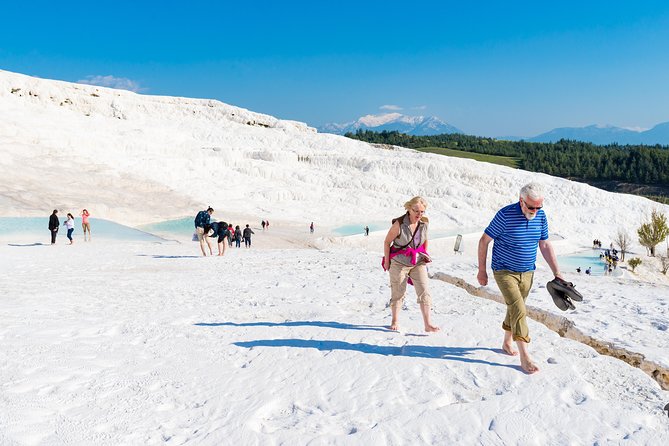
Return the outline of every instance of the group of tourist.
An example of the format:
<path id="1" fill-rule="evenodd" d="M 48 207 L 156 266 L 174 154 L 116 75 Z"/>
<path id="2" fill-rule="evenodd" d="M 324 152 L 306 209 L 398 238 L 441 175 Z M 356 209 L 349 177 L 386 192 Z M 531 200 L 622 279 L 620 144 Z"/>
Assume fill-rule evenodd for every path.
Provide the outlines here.
<path id="1" fill-rule="evenodd" d="M 478 283 L 483 286 L 488 285 L 487 256 L 489 244 L 494 240 L 492 252 L 492 268 L 495 280 L 504 298 L 507 308 L 502 327 L 504 334 L 502 348 L 505 353 L 514 356 L 519 355 L 522 370 L 531 375 L 540 369 L 531 359 L 528 349 L 530 340 L 525 301 L 533 284 L 536 256 L 539 249 L 556 279 L 562 278 L 554 250 L 548 239 L 547 217 L 542 209 L 544 198 L 542 188 L 536 183 L 530 183 L 521 188 L 518 201 L 499 210 L 483 233 L 478 245 Z M 391 293 L 390 303 L 391 313 L 390 330 L 399 330 L 398 316 L 406 294 L 407 284 L 414 285 L 426 332 L 435 332 L 440 330 L 430 319 L 432 300 L 428 287 L 427 265 L 432 261 L 428 253 L 428 219 L 425 213 L 428 202 L 418 195 L 404 204 L 406 213 L 394 219 L 383 243 L 384 255 L 382 262 L 383 269 L 389 272 Z M 513 345 L 514 341 L 517 346 L 517 351 Z"/>
<path id="2" fill-rule="evenodd" d="M 504 298 L 507 308 L 502 327 L 504 334 L 502 348 L 505 353 L 520 357 L 521 368 L 528 374 L 537 372 L 539 368 L 532 360 L 528 351 L 530 340 L 525 303 L 533 283 L 536 257 L 539 249 L 556 279 L 562 278 L 554 251 L 548 239 L 547 217 L 542 209 L 544 197 L 541 187 L 536 183 L 530 183 L 521 188 L 518 201 L 499 210 L 481 236 L 478 246 L 478 269 L 477 280 L 482 287 L 488 284 L 487 255 L 489 244 L 494 240 L 492 252 L 492 268 L 494 278 Z M 389 272 L 391 295 L 390 299 L 391 317 L 390 330 L 399 331 L 399 312 L 402 307 L 408 285 L 414 285 L 426 332 L 436 332 L 441 329 L 432 323 L 430 316 L 432 300 L 428 285 L 427 265 L 432 261 L 428 251 L 428 219 L 425 214 L 428 204 L 424 198 L 417 196 L 404 203 L 405 213 L 394 219 L 384 240 L 382 268 Z M 210 255 L 214 253 L 209 238 L 217 238 L 219 256 L 225 255 L 225 238 L 231 248 L 234 241 L 239 248 L 242 240 L 249 249 L 254 231 L 246 224 L 244 229 L 222 221 L 212 221 L 213 207 L 197 212 L 194 222 L 196 238 L 199 242 L 202 254 L 206 257 L 205 242 Z M 49 220 L 52 244 L 54 244 L 60 223 L 57 215 L 58 211 L 54 210 Z M 85 208 L 81 213 L 84 238 L 90 240 L 89 213 Z M 68 230 L 68 238 L 73 244 L 74 216 L 69 212 L 64 224 Z M 612 261 L 617 252 L 607 250 L 606 257 Z M 269 226 L 268 220 L 262 220 L 261 225 L 265 231 Z M 310 226 L 310 232 L 315 231 L 313 221 Z M 365 226 L 365 235 L 369 234 L 369 228 Z M 600 245 L 596 239 L 593 245 Z M 514 349 L 514 341 L 518 348 Z"/>
<path id="3" fill-rule="evenodd" d="M 614 247 L 612 242 L 609 249 L 605 249 L 600 253 L 599 258 L 601 260 L 605 263 L 604 268 L 604 273 L 607 275 L 612 274 L 617 267 L 619 261 L 618 252 Z M 600 240 L 596 239 L 593 242 L 593 249 L 601 248 L 602 245 Z M 592 271 L 590 265 L 585 271 L 585 275 L 591 275 Z M 582 270 L 580 266 L 576 268 L 576 272 L 580 274 Z"/>
<path id="4" fill-rule="evenodd" d="M 607 249 L 600 254 L 600 258 L 606 263 L 606 272 L 610 274 L 616 269 L 619 261 L 618 252 L 615 248 Z"/>
<path id="5" fill-rule="evenodd" d="M 239 225 L 233 227 L 232 223 L 227 223 L 223 221 L 211 221 L 211 216 L 214 212 L 213 207 L 210 207 L 197 213 L 194 221 L 195 229 L 195 235 L 200 244 L 201 251 L 203 256 L 207 255 L 205 249 L 205 241 L 211 256 L 213 253 L 210 238 L 217 238 L 218 256 L 223 256 L 226 250 L 225 243 L 226 237 L 228 246 L 232 248 L 233 242 L 238 249 L 244 241 L 246 249 L 251 247 L 251 236 L 255 233 L 247 223 L 242 231 Z M 264 221 L 266 227 L 270 224 Z"/>
<path id="6" fill-rule="evenodd" d="M 58 231 L 61 225 L 58 216 L 58 210 L 54 209 L 49 219 L 48 229 L 49 229 L 51 237 L 51 245 L 55 245 Z M 85 209 L 83 209 L 80 215 L 82 218 L 82 227 L 84 235 L 84 241 L 91 241 L 90 217 L 90 213 Z M 67 237 L 71 246 L 74 240 L 72 236 L 75 225 L 75 219 L 72 213 L 67 213 L 67 218 L 63 224 L 67 229 Z"/>

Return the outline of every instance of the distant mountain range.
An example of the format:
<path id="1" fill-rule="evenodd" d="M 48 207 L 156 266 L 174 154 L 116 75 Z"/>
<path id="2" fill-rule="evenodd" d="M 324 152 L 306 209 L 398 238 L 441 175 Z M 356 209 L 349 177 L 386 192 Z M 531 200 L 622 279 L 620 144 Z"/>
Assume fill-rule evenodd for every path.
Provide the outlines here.
<path id="1" fill-rule="evenodd" d="M 532 142 L 554 142 L 565 139 L 589 142 L 600 145 L 617 143 L 621 145 L 632 144 L 659 145 L 669 145 L 669 122 L 663 122 L 648 130 L 640 131 L 608 125 L 593 125 L 582 127 L 561 127 L 532 137 L 512 136 L 500 136 L 495 139 L 516 141 L 521 140 Z M 465 133 L 437 117 L 411 116 L 395 113 L 376 115 L 366 115 L 354 121 L 342 124 L 334 123 L 326 124 L 318 128 L 319 132 L 326 133 L 343 134 L 359 130 L 386 131 L 394 131 L 417 136 L 427 136 L 448 133 Z"/>
<path id="2" fill-rule="evenodd" d="M 642 131 L 637 131 L 608 125 L 604 126 L 592 125 L 584 127 L 573 127 L 557 128 L 550 131 L 524 140 L 534 142 L 554 142 L 562 139 L 566 139 L 584 141 L 602 145 L 616 143 L 623 145 L 628 144 L 638 144 L 653 145 L 658 144 L 665 145 L 669 145 L 669 122 L 659 124 L 648 130 Z"/>
<path id="3" fill-rule="evenodd" d="M 396 131 L 407 134 L 418 136 L 425 136 L 449 133 L 463 133 L 462 131 L 434 116 L 427 117 L 421 116 L 410 116 L 397 113 L 389 113 L 378 115 L 367 115 L 360 118 L 355 121 L 341 124 L 335 123 L 326 124 L 318 128 L 319 132 L 339 134 L 343 135 L 348 132 L 355 132 L 358 130 L 370 130 L 379 132 L 384 131 Z"/>

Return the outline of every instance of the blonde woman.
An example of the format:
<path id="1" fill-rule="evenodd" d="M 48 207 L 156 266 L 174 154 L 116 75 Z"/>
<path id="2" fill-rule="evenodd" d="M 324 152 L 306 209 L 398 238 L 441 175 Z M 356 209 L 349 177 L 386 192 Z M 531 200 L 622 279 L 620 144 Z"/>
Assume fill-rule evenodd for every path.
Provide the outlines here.
<path id="1" fill-rule="evenodd" d="M 392 315 L 390 330 L 399 331 L 398 316 L 406 293 L 407 283 L 412 284 L 415 288 L 423 319 L 426 332 L 436 332 L 441 329 L 430 322 L 430 315 L 432 300 L 428 288 L 428 279 L 426 263 L 432 262 L 427 252 L 428 240 L 428 218 L 424 215 L 427 208 L 427 201 L 420 196 L 416 196 L 404 204 L 405 214 L 392 220 L 392 224 L 384 241 L 384 250 L 383 267 L 385 271 L 389 271 L 391 290 L 391 297 L 390 304 Z"/>

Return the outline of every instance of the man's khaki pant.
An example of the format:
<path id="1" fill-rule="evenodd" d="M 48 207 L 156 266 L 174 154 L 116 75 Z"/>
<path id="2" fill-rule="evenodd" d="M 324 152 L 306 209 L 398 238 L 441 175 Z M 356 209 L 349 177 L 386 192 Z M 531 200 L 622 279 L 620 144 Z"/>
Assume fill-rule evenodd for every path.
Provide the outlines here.
<path id="1" fill-rule="evenodd" d="M 506 270 L 494 271 L 494 277 L 503 296 L 507 307 L 506 315 L 502 327 L 506 331 L 511 331 L 514 341 L 530 342 L 529 331 L 526 319 L 526 309 L 525 302 L 533 283 L 533 271 L 519 273 Z"/>
<path id="2" fill-rule="evenodd" d="M 429 279 L 427 273 L 427 268 L 425 264 L 421 264 L 414 266 L 406 266 L 392 260 L 389 270 L 391 293 L 391 298 L 390 303 L 391 305 L 403 302 L 406 292 L 408 276 L 411 278 L 417 295 L 417 302 L 420 304 L 428 304 L 431 308 L 432 300 L 428 288 L 428 283 Z"/>

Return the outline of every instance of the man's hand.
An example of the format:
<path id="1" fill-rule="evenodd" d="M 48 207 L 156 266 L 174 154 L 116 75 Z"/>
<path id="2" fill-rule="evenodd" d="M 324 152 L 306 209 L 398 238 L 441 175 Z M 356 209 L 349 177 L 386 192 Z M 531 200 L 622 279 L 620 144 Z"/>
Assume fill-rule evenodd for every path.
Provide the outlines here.
<path id="1" fill-rule="evenodd" d="M 477 275 L 477 279 L 480 285 L 482 286 L 486 286 L 488 283 L 488 276 L 486 271 L 484 270 L 482 271 L 480 270 Z"/>
<path id="2" fill-rule="evenodd" d="M 488 277 L 487 272 L 486 261 L 488 246 L 493 239 L 484 232 L 479 241 L 478 248 L 478 273 L 477 278 L 480 285 L 485 286 L 488 284 Z"/>

